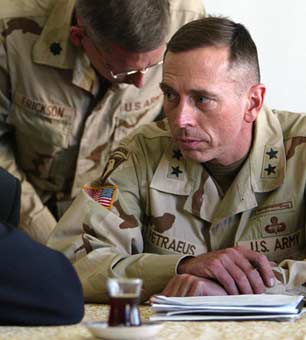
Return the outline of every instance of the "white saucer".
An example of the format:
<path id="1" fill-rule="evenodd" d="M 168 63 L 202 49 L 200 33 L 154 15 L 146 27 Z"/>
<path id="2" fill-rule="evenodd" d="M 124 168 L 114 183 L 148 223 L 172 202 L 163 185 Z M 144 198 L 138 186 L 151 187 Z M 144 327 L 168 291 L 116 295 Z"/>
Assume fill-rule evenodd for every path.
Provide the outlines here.
<path id="1" fill-rule="evenodd" d="M 163 324 L 159 322 L 143 321 L 141 326 L 127 327 L 122 326 L 114 327 L 109 327 L 106 322 L 86 322 L 85 325 L 92 334 L 96 337 L 101 338 L 107 340 L 126 340 L 145 339 L 154 337 L 162 328 Z"/>

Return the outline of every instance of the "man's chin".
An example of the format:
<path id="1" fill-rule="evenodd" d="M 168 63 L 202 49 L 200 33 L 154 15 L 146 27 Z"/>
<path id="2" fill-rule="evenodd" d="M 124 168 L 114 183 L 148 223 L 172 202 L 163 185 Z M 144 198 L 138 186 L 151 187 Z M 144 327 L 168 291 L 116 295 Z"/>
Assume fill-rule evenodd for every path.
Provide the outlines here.
<path id="1" fill-rule="evenodd" d="M 183 155 L 184 159 L 193 161 L 199 163 L 203 163 L 208 161 L 211 159 L 208 155 L 203 153 L 204 152 L 192 150 L 181 150 L 181 151 Z"/>

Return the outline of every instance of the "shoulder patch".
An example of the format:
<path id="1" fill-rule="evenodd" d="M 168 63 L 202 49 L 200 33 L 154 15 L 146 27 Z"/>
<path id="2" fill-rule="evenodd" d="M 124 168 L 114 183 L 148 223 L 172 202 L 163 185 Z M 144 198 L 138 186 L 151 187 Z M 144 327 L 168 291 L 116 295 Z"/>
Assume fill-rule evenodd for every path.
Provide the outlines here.
<path id="1" fill-rule="evenodd" d="M 113 151 L 110 155 L 104 171 L 100 178 L 99 182 L 102 184 L 105 183 L 106 180 L 115 169 L 122 163 L 127 160 L 129 152 L 127 148 L 121 147 L 119 147 Z"/>
<path id="2" fill-rule="evenodd" d="M 87 186 L 87 185 L 83 187 L 83 188 L 87 194 L 102 206 L 110 210 L 111 210 L 114 202 L 115 201 L 118 187 L 115 185 L 107 185 L 98 187 L 92 186 Z"/>

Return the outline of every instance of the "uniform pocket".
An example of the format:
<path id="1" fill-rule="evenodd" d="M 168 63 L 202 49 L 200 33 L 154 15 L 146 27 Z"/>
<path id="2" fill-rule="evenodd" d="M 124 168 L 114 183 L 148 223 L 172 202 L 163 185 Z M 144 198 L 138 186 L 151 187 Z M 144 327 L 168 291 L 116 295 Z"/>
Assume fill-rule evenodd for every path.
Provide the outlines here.
<path id="1" fill-rule="evenodd" d="M 14 96 L 14 101 L 9 119 L 15 130 L 17 142 L 18 144 L 27 143 L 29 139 L 42 147 L 50 150 L 54 146 L 66 148 L 68 145 L 72 127 L 72 122 L 75 115 L 75 110 L 69 107 L 59 104 L 47 102 L 43 102 L 18 93 Z"/>
<path id="2" fill-rule="evenodd" d="M 296 208 L 296 200 L 293 196 L 281 201 L 267 202 L 255 210 L 253 215 L 249 222 L 248 226 L 241 238 L 236 244 L 264 254 L 272 261 L 279 262 L 285 259 L 292 259 L 299 260 L 304 257 L 305 236 L 304 235 L 304 212 Z"/>

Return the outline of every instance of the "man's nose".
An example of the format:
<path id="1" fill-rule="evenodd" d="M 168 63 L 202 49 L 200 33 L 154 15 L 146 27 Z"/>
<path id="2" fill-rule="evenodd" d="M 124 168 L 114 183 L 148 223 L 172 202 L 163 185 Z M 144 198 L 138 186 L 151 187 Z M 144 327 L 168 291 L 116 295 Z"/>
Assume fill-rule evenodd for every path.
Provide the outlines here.
<path id="1" fill-rule="evenodd" d="M 175 117 L 175 123 L 179 128 L 183 128 L 189 126 L 194 126 L 196 117 L 195 116 L 195 109 L 193 105 L 186 100 L 182 101 L 182 99 L 179 104 L 176 108 Z"/>
<path id="2" fill-rule="evenodd" d="M 143 88 L 144 86 L 144 73 L 138 72 L 130 76 L 130 83 L 134 85 L 135 87 L 139 88 Z"/>

